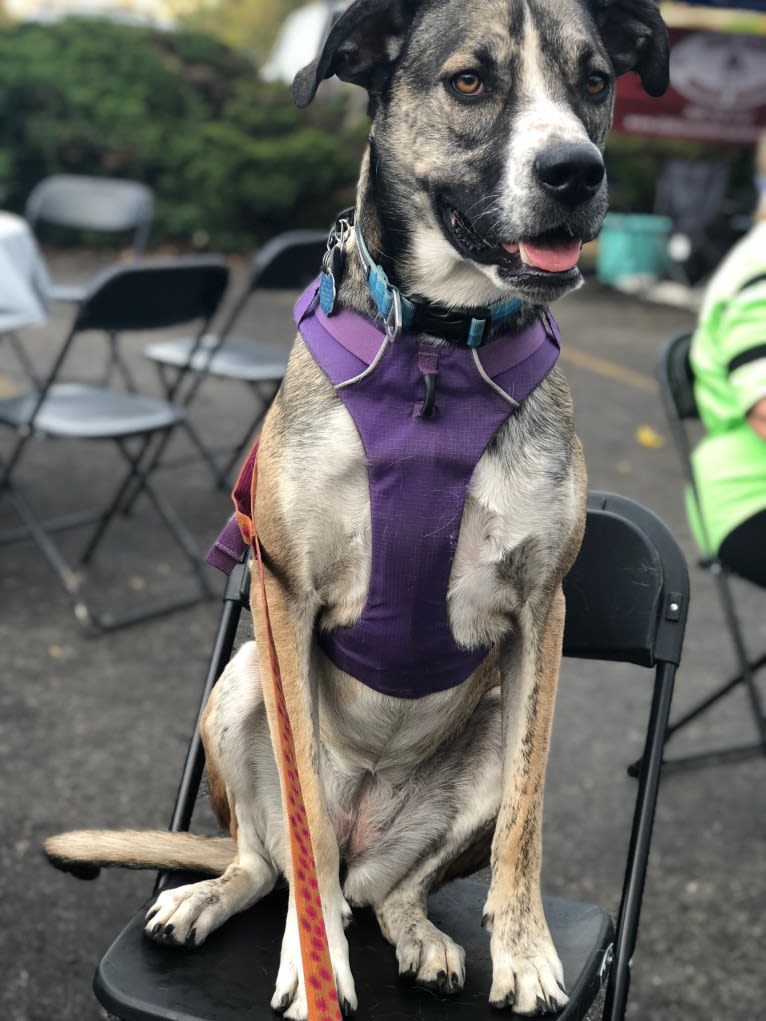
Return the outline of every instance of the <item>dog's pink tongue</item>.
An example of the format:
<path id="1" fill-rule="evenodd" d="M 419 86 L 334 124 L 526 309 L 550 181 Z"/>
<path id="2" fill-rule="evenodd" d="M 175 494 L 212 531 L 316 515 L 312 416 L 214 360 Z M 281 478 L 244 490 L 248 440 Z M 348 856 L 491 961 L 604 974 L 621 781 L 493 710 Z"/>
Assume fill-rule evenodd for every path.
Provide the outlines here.
<path id="1" fill-rule="evenodd" d="M 553 272 L 562 272 L 573 268 L 578 262 L 581 246 L 580 239 L 575 239 L 551 241 L 546 243 L 531 241 L 523 241 L 519 243 L 519 252 L 523 263 L 542 270 Z"/>

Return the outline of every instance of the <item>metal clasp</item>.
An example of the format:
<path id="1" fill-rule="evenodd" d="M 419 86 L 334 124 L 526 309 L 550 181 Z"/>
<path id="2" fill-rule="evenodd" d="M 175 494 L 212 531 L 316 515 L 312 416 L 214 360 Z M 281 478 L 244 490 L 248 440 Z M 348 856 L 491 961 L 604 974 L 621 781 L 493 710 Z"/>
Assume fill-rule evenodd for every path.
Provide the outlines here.
<path id="1" fill-rule="evenodd" d="M 603 986 L 609 975 L 614 959 L 614 944 L 609 944 L 604 951 L 604 953 L 600 967 L 598 976 L 599 982 L 599 986 Z"/>
<path id="2" fill-rule="evenodd" d="M 391 288 L 390 290 L 392 301 L 390 309 L 385 321 L 385 328 L 386 334 L 390 342 L 394 343 L 401 335 L 402 327 L 402 311 L 401 296 L 398 288 Z"/>

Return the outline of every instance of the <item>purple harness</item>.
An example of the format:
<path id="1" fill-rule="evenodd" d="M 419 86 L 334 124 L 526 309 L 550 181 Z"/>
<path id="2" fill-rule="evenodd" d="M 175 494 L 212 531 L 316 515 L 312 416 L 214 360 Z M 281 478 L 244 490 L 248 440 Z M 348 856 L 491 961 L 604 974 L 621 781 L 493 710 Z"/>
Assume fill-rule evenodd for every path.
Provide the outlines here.
<path id="1" fill-rule="evenodd" d="M 555 365 L 559 350 L 559 332 L 552 318 L 536 322 L 516 335 L 503 335 L 476 349 L 430 342 L 405 333 L 392 343 L 378 325 L 344 309 L 329 317 L 316 306 L 317 282 L 313 283 L 297 303 L 294 316 L 305 345 L 334 386 L 353 419 L 365 449 L 371 505 L 371 576 L 367 599 L 359 620 L 352 626 L 319 633 L 318 642 L 334 664 L 369 687 L 389 695 L 411 699 L 444 690 L 464 682 L 488 654 L 487 647 L 463 648 L 452 639 L 447 616 L 447 591 L 465 499 L 475 466 L 496 431 Z M 435 379 L 435 402 L 431 416 L 422 416 L 425 376 Z M 226 529 L 219 539 L 226 546 Z"/>

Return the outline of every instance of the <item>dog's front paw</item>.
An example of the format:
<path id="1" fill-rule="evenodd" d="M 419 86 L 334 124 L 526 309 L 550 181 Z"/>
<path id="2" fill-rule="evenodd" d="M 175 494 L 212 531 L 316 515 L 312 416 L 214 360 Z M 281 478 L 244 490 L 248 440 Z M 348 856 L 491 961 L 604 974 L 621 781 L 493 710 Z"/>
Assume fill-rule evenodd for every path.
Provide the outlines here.
<path id="1" fill-rule="evenodd" d="M 418 984 L 442 994 L 454 994 L 462 990 L 465 980 L 465 953 L 463 949 L 426 919 L 419 924 L 406 929 L 396 946 L 396 951 L 400 975 L 412 979 Z"/>
<path id="2" fill-rule="evenodd" d="M 274 1010 L 282 1014 L 291 1021 L 305 1021 L 308 1015 L 307 996 L 301 964 L 301 955 L 296 912 L 291 898 L 281 950 L 280 965 L 271 1005 Z M 343 929 L 348 923 L 351 913 L 346 901 L 341 898 L 336 911 L 327 912 L 325 923 L 338 1001 L 343 1016 L 349 1016 L 357 1010 L 357 997 L 349 963 L 348 946 Z"/>
<path id="3" fill-rule="evenodd" d="M 493 968 L 493 981 L 489 999 L 491 1006 L 500 1009 L 510 1007 L 518 1015 L 540 1015 L 562 1009 L 569 999 L 564 986 L 563 968 L 544 921 L 537 923 L 532 921 L 525 927 L 524 923 L 510 912 L 504 912 L 498 915 L 485 916 L 485 923 L 491 930 L 491 952 Z"/>

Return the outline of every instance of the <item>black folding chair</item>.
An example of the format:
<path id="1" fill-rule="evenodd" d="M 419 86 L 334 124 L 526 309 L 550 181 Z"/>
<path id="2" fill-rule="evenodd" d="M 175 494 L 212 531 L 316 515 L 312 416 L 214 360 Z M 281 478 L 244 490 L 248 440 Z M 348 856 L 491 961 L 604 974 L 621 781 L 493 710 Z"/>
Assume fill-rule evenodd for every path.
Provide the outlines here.
<path id="1" fill-rule="evenodd" d="M 726 746 L 667 760 L 668 765 L 695 765 L 718 761 L 742 759 L 754 754 L 766 754 L 766 718 L 755 675 L 766 662 L 766 652 L 753 661 L 749 656 L 731 585 L 731 572 L 711 553 L 707 536 L 703 535 L 706 551 L 698 563 L 712 575 L 720 602 L 726 627 L 734 648 L 738 673 L 689 710 L 668 728 L 667 739 L 709 710 L 728 694 L 741 687 L 745 689 L 757 734 L 756 741 Z M 663 404 L 673 439 L 681 460 L 685 478 L 695 503 L 699 520 L 704 533 L 705 525 L 692 467 L 690 427 L 700 420 L 694 393 L 694 380 L 689 357 L 692 333 L 683 333 L 665 344 L 659 356 L 658 373 Z"/>
<path id="2" fill-rule="evenodd" d="M 198 321 L 200 334 L 206 330 L 226 288 L 229 272 L 222 258 L 205 256 L 150 262 L 138 261 L 104 271 L 90 286 L 79 305 L 72 324 L 41 389 L 0 401 L 0 423 L 15 431 L 15 441 L 4 463 L 0 465 L 0 495 L 7 495 L 24 526 L 0 536 L 0 544 L 32 538 L 61 581 L 79 621 L 91 629 L 112 629 L 189 605 L 210 594 L 202 562 L 187 531 L 151 482 L 148 464 L 152 454 L 152 444 L 184 421 L 184 410 L 166 400 L 87 383 L 60 381 L 61 370 L 77 338 L 87 331 L 105 331 L 110 334 L 161 329 Z M 70 567 L 52 538 L 54 532 L 97 520 L 97 524 L 82 555 L 81 564 L 89 563 L 131 486 L 145 493 L 190 565 L 197 583 L 193 594 L 116 617 L 94 611 L 84 601 L 80 576 Z M 113 441 L 130 468 L 105 509 L 47 522 L 40 520 L 15 482 L 32 441 L 50 438 Z"/>
<path id="3" fill-rule="evenodd" d="M 237 297 L 217 332 L 200 338 L 177 338 L 152 344 L 145 351 L 146 356 L 156 364 L 168 397 L 188 408 L 207 377 L 239 381 L 248 386 L 255 399 L 255 413 L 241 439 L 225 452 L 226 460 L 220 467 L 214 450 L 210 450 L 187 420 L 187 432 L 197 450 L 209 467 L 219 488 L 229 488 L 231 472 L 240 462 L 274 397 L 283 377 L 289 353 L 289 345 L 259 338 L 237 336 L 234 332 L 245 310 L 259 292 L 279 290 L 299 290 L 318 274 L 327 245 L 327 233 L 313 230 L 294 230 L 275 236 L 262 247 L 252 261 L 247 283 Z"/>
<path id="4" fill-rule="evenodd" d="M 635 947 L 661 769 L 662 751 L 676 669 L 680 659 L 688 600 L 688 578 L 684 558 L 667 528 L 650 512 L 633 501 L 609 494 L 591 493 L 583 548 L 565 584 L 568 607 L 563 651 L 570 656 L 632 663 L 653 670 L 654 690 L 636 799 L 621 901 L 615 924 L 600 906 L 554 898 L 544 899 L 548 923 L 563 963 L 570 1002 L 556 1017 L 570 1021 L 583 1018 L 604 982 L 608 982 L 604 1016 L 612 1021 L 623 1019 L 628 995 L 630 961 Z M 242 1017 L 266 1021 L 273 1016 L 269 1003 L 277 970 L 287 898 L 282 890 L 229 921 L 200 948 L 187 952 L 150 942 L 143 933 L 145 905 L 100 961 L 95 978 L 95 995 L 110 1014 L 128 1021 L 241 1021 Z M 488 1004 L 491 975 L 488 935 L 479 927 L 487 885 L 477 877 L 453 882 L 431 897 L 430 914 L 434 922 L 465 947 L 469 964 L 466 986 L 459 995 L 446 999 L 398 981 L 393 950 L 384 942 L 371 912 L 357 910 L 350 943 L 351 962 L 360 996 L 358 1019 L 412 1018 L 433 1021 L 465 1021 L 499 1016 Z M 232 573 L 224 597 L 224 606 L 201 699 L 200 712 L 231 654 L 242 609 L 248 605 L 249 572 L 247 564 L 239 564 Z M 203 770 L 203 751 L 195 727 L 182 775 L 170 830 L 188 830 Z M 178 877 L 161 876 L 158 886 L 179 882 Z"/>

